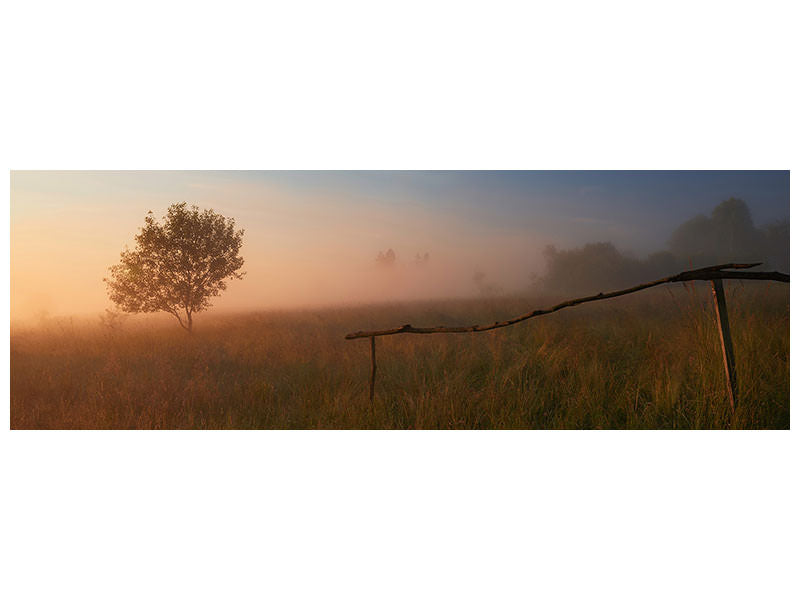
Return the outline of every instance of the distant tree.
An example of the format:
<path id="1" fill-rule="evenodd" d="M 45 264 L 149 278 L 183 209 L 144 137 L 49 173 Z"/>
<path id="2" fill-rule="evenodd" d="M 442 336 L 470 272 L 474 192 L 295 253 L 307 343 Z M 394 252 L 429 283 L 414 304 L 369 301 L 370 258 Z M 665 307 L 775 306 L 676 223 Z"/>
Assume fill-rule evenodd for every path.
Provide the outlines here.
<path id="1" fill-rule="evenodd" d="M 785 220 L 760 228 L 755 227 L 747 204 L 735 197 L 716 205 L 710 216 L 699 215 L 684 222 L 673 233 L 670 239 L 670 251 L 656 252 L 641 260 L 621 252 L 610 242 L 591 243 L 579 248 L 561 250 L 551 245 L 544 248 L 545 271 L 543 276 L 531 275 L 532 284 L 537 287 L 560 292 L 590 292 L 623 287 L 674 274 L 686 268 L 707 266 L 719 263 L 761 261 L 780 271 L 789 271 L 789 223 Z"/>
<path id="2" fill-rule="evenodd" d="M 123 311 L 133 313 L 164 311 L 175 316 L 182 327 L 191 333 L 193 325 L 193 315 L 211 306 L 210 299 L 225 290 L 229 279 L 241 279 L 245 273 L 239 271 L 244 261 L 239 255 L 244 231 L 235 229 L 234 220 L 220 215 L 209 209 L 201 211 L 196 205 L 188 209 L 185 203 L 170 205 L 162 223 L 158 223 L 149 211 L 144 226 L 135 237 L 137 247 L 133 250 L 125 249 L 121 254 L 121 263 L 110 267 L 110 277 L 104 279 L 107 285 L 110 299 Z"/>
<path id="3" fill-rule="evenodd" d="M 381 251 L 376 259 L 377 264 L 384 267 L 390 267 L 394 266 L 397 257 L 394 251 L 390 248 L 385 253 Z"/>
<path id="4" fill-rule="evenodd" d="M 423 266 L 427 265 L 430 259 L 429 253 L 425 251 L 424 255 L 420 255 L 418 252 L 415 256 L 415 265 L 419 267 L 419 266 Z"/>
<path id="5" fill-rule="evenodd" d="M 713 232 L 713 226 L 710 219 L 704 215 L 698 215 L 680 225 L 671 235 L 669 245 L 673 253 L 683 258 L 687 258 L 699 264 L 710 259 L 714 253 L 712 240 Z"/>
<path id="6" fill-rule="evenodd" d="M 640 261 L 624 255 L 612 244 L 608 242 L 589 243 L 580 248 L 561 250 L 551 245 L 544 249 L 546 271 L 541 283 L 548 289 L 560 292 L 599 291 L 617 286 L 623 286 L 636 281 L 640 276 L 642 270 Z"/>
<path id="7" fill-rule="evenodd" d="M 589 243 L 580 248 L 560 250 L 551 245 L 544 249 L 546 268 L 543 277 L 531 273 L 531 281 L 535 287 L 564 293 L 595 292 L 633 285 L 641 282 L 671 275 L 678 271 L 678 261 L 671 253 L 664 251 L 653 253 L 643 260 L 621 252 L 610 242 Z"/>
<path id="8" fill-rule="evenodd" d="M 740 199 L 731 198 L 715 206 L 710 217 L 699 215 L 685 222 L 674 231 L 670 239 L 670 248 L 675 255 L 697 266 L 721 262 L 762 260 L 766 260 L 765 233 L 755 227 L 750 211 L 746 203 Z"/>
<path id="9" fill-rule="evenodd" d="M 712 212 L 711 220 L 715 227 L 715 237 L 716 249 L 720 252 L 734 257 L 740 252 L 747 254 L 759 254 L 763 252 L 761 236 L 755 227 L 749 207 L 743 200 L 736 198 L 731 198 L 716 206 Z"/>

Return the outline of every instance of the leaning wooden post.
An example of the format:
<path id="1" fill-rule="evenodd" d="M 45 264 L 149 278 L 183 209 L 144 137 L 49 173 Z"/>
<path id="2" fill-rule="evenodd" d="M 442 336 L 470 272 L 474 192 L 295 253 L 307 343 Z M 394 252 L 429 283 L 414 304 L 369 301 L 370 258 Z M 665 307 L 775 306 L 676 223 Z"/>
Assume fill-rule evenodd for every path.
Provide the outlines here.
<path id="1" fill-rule="evenodd" d="M 371 403 L 374 399 L 375 380 L 376 374 L 376 359 L 375 340 L 375 336 L 370 336 L 371 344 L 371 369 L 370 388 L 369 397 Z"/>
<path id="2" fill-rule="evenodd" d="M 725 297 L 723 280 L 715 277 L 712 281 L 712 290 L 715 301 L 717 320 L 721 343 L 726 375 L 727 388 L 732 414 L 734 413 L 737 400 L 737 383 L 732 341 Z"/>

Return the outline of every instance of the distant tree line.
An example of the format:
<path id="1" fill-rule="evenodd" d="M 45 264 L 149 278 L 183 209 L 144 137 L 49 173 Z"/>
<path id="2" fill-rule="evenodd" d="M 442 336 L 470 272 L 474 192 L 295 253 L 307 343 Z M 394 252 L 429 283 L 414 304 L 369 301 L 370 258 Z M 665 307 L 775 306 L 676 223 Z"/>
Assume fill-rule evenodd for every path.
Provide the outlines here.
<path id="1" fill-rule="evenodd" d="M 560 250 L 551 245 L 544 249 L 546 265 L 543 277 L 533 277 L 537 286 L 559 292 L 597 291 L 623 287 L 669 275 L 687 269 L 728 262 L 763 262 L 768 269 L 789 272 L 789 222 L 785 220 L 762 227 L 755 227 L 748 205 L 740 199 L 731 198 L 716 206 L 710 216 L 699 215 L 683 223 L 672 234 L 669 241 L 669 251 L 656 252 L 643 259 L 621 253 L 611 242 L 589 243 L 581 248 Z"/>
<path id="2" fill-rule="evenodd" d="M 789 271 L 789 223 L 786 219 L 763 227 L 755 228 L 748 205 L 740 199 L 732 198 L 717 205 L 710 216 L 699 215 L 685 222 L 674 231 L 670 239 L 670 251 L 680 259 L 689 260 L 696 264 L 716 262 L 761 261 L 774 270 Z"/>
<path id="3" fill-rule="evenodd" d="M 376 259 L 377 264 L 382 267 L 392 267 L 395 265 L 397 258 L 395 253 L 393 249 L 389 248 L 385 253 L 383 251 L 379 252 L 379 253 Z"/>
<path id="4" fill-rule="evenodd" d="M 375 259 L 378 266 L 387 268 L 395 266 L 398 261 L 398 257 L 393 249 L 389 248 L 386 252 L 380 251 Z M 427 251 L 423 254 L 418 253 L 415 255 L 414 262 L 415 266 L 419 267 L 426 266 L 430 260 L 430 256 Z"/>

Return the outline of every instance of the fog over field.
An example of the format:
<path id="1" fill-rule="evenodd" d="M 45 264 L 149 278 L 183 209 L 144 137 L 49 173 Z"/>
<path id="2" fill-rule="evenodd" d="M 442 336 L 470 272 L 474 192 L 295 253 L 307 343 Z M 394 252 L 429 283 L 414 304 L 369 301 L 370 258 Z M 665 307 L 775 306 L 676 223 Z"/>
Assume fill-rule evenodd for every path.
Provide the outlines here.
<path id="1" fill-rule="evenodd" d="M 588 244 L 607 243 L 585 249 L 585 275 L 614 272 L 620 281 L 643 276 L 663 276 L 685 266 L 725 254 L 722 241 L 708 251 L 684 240 L 676 249 L 676 231 L 694 218 L 684 238 L 704 240 L 736 233 L 737 249 L 745 248 L 744 258 L 766 259 L 782 269 L 785 222 L 785 253 L 788 257 L 789 172 L 175 172 L 149 172 L 13 172 L 11 178 L 11 318 L 17 323 L 45 316 L 95 315 L 110 307 L 103 279 L 142 225 L 149 209 L 159 220 L 171 203 L 188 202 L 232 218 L 245 230 L 243 250 L 245 276 L 214 301 L 213 312 L 302 307 L 505 294 L 530 294 L 546 283 L 567 294 L 563 274 L 552 272 L 558 265 L 573 270 L 582 256 L 559 254 Z M 714 213 L 715 209 L 732 197 L 742 201 Z M 673 250 L 673 258 L 653 254 Z"/>
<path id="2" fill-rule="evenodd" d="M 15 172 L 12 176 L 11 355 L 13 428 L 548 428 L 787 428 L 789 424 L 789 313 L 787 275 L 765 273 L 767 281 L 725 280 L 722 293 L 713 297 L 708 281 L 685 281 L 547 315 L 493 331 L 437 335 L 393 335 L 369 339 L 344 339 L 350 333 L 391 329 L 410 323 L 418 327 L 455 327 L 499 323 L 570 298 L 624 288 L 694 268 L 733 262 L 763 262 L 760 270 L 789 274 L 788 172 Z M 736 349 L 738 394 L 725 376 L 714 298 L 728 297 L 731 331 L 725 344 Z"/>

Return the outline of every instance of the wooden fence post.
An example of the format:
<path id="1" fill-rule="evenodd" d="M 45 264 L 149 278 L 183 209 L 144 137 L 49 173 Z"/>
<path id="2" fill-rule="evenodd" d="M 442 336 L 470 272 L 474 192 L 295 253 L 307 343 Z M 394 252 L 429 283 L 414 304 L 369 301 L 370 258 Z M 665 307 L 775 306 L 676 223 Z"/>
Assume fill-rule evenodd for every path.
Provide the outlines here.
<path id="1" fill-rule="evenodd" d="M 735 410 L 737 399 L 737 381 L 732 342 L 724 289 L 723 279 L 712 279 L 712 291 L 715 301 L 716 314 L 725 369 L 728 395 L 731 408 L 732 419 Z"/>
<path id="2" fill-rule="evenodd" d="M 371 344 L 371 369 L 370 388 L 369 397 L 371 404 L 374 400 L 375 379 L 376 375 L 376 363 L 375 336 L 370 336 Z"/>
<path id="3" fill-rule="evenodd" d="M 348 333 L 344 338 L 349 340 L 369 337 L 371 341 L 371 358 L 370 401 L 374 401 L 374 394 L 376 371 L 375 346 L 375 337 L 400 334 L 441 334 L 482 332 L 511 326 L 532 318 L 554 313 L 563 309 L 585 303 L 623 296 L 664 284 L 701 280 L 711 281 L 723 354 L 727 383 L 727 388 L 731 409 L 732 424 L 737 401 L 737 385 L 733 351 L 723 284 L 724 279 L 775 281 L 790 283 L 789 275 L 777 271 L 765 272 L 739 271 L 757 266 L 762 263 L 727 263 L 683 272 L 629 288 L 565 301 L 545 309 L 537 309 L 507 320 L 483 325 L 424 327 L 415 327 L 409 324 L 389 329 Z"/>

